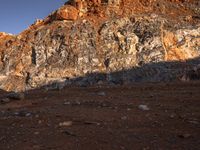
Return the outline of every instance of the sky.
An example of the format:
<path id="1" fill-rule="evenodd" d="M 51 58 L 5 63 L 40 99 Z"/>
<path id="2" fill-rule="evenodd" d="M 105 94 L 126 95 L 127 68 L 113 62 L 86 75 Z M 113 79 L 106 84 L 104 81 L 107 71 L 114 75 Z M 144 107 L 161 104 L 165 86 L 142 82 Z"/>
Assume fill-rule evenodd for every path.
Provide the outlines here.
<path id="1" fill-rule="evenodd" d="M 42 19 L 49 15 L 51 12 L 57 9 L 64 4 L 67 0 L 0 0 L 0 32 L 5 32 L 13 34 L 17 34 L 21 32 L 27 28 L 29 26 L 34 23 L 36 19 Z"/>

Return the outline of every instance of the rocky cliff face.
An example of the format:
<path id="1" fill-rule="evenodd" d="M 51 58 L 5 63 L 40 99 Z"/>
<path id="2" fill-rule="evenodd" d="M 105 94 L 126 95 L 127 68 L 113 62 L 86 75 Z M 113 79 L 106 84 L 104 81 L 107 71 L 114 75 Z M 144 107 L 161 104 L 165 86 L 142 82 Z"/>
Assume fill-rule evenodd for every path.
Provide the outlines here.
<path id="1" fill-rule="evenodd" d="M 99 84 L 106 83 L 119 84 L 143 81 L 169 81 L 179 79 L 188 70 L 199 64 L 200 48 L 200 4 L 198 0 L 147 0 L 143 1 L 135 0 L 71 0 L 43 20 L 38 20 L 26 30 L 18 35 L 11 35 L 4 33 L 0 33 L 0 87 L 5 90 L 10 91 L 22 91 L 48 85 L 57 88 L 61 88 L 66 85 L 74 84 L 83 85 Z"/>

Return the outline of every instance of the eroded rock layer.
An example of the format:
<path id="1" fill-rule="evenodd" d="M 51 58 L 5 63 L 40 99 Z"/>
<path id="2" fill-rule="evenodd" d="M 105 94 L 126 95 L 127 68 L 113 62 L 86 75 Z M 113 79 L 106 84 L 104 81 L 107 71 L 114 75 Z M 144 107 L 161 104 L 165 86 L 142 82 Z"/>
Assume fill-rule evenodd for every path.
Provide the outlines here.
<path id="1" fill-rule="evenodd" d="M 56 88 L 61 88 L 66 85 L 74 84 L 81 85 L 87 85 L 108 83 L 115 84 L 119 84 L 144 81 L 168 81 L 182 79 L 182 75 L 188 70 L 199 64 L 200 48 L 200 26 L 199 19 L 200 17 L 199 2 L 194 0 L 182 1 L 158 0 L 136 1 L 138 0 L 95 0 L 91 1 L 87 0 L 71 0 L 43 20 L 38 20 L 26 30 L 18 35 L 11 35 L 4 33 L 0 33 L 0 87 L 5 90 L 10 91 L 22 91 L 49 85 Z"/>

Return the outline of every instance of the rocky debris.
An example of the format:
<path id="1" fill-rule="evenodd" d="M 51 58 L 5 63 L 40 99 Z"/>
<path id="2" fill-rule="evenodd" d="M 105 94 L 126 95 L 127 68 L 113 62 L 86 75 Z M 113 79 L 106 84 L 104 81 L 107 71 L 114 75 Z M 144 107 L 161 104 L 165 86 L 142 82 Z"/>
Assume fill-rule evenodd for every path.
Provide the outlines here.
<path id="1" fill-rule="evenodd" d="M 200 80 L 200 64 L 196 65 L 198 66 L 193 67 L 193 69 L 185 71 L 184 75 L 180 78 L 182 79 L 180 80 L 185 81 Z"/>
<path id="2" fill-rule="evenodd" d="M 200 29 L 199 22 L 191 18 L 189 22 L 183 19 L 177 21 L 178 18 L 189 16 L 199 15 L 189 7 L 196 7 L 196 3 L 193 1 L 181 3 L 180 1 L 175 2 L 166 0 L 160 0 L 159 5 L 157 0 L 140 1 L 132 0 L 110 0 L 106 1 L 102 0 L 71 0 L 43 20 L 38 20 L 29 28 L 17 36 L 9 35 L 2 33 L 0 35 L 0 88 L 9 91 L 23 91 L 43 87 L 50 89 L 61 89 L 68 85 L 88 86 L 101 83 L 104 84 L 123 84 L 135 82 L 145 82 L 170 81 L 179 79 L 186 69 L 191 69 L 199 63 L 200 49 Z M 171 12 L 177 15 L 181 12 L 185 12 L 179 17 L 173 16 Z M 191 11 L 183 11 L 183 7 Z M 187 59 L 195 59 L 194 61 Z"/>
<path id="3" fill-rule="evenodd" d="M 192 124 L 199 125 L 200 124 L 198 120 L 189 120 L 188 122 Z"/>
<path id="4" fill-rule="evenodd" d="M 34 135 L 39 135 L 40 133 L 41 132 L 36 132 L 38 131 L 34 132 Z"/>
<path id="5" fill-rule="evenodd" d="M 63 133 L 70 136 L 76 137 L 77 136 L 74 132 L 73 134 L 71 131 L 64 130 L 66 131 L 61 132 Z"/>
<path id="6" fill-rule="evenodd" d="M 10 102 L 10 99 L 8 98 L 4 98 L 0 100 L 0 104 L 5 104 Z"/>
<path id="7" fill-rule="evenodd" d="M 127 120 L 128 119 L 127 116 L 123 116 L 122 118 L 121 116 L 121 120 Z"/>
<path id="8" fill-rule="evenodd" d="M 95 125 L 100 126 L 102 124 L 98 122 L 88 121 L 84 121 L 83 123 L 86 125 Z"/>
<path id="9" fill-rule="evenodd" d="M 9 149 L 20 149 L 26 145 L 25 149 L 29 149 L 30 145 L 40 144 L 45 145 L 35 149 L 63 149 L 63 147 L 71 147 L 74 149 L 88 150 L 88 143 L 94 143 L 91 149 L 99 149 L 99 144 L 105 149 L 109 148 L 118 150 L 122 144 L 126 149 L 141 149 L 145 147 L 149 149 L 165 149 L 166 147 L 182 149 L 199 149 L 199 130 L 200 120 L 199 115 L 200 111 L 199 106 L 200 102 L 199 100 L 200 94 L 199 90 L 200 86 L 200 82 L 186 83 L 175 82 L 171 83 L 158 83 L 136 84 L 121 86 L 102 86 L 100 89 L 98 86 L 85 88 L 65 88 L 62 92 L 48 91 L 47 93 L 42 90 L 35 90 L 26 93 L 31 105 L 24 105 L 24 102 L 8 105 L 0 105 L 1 128 L 0 133 L 0 145 L 1 149 L 8 149 L 8 145 L 14 145 Z M 139 104 L 147 105 L 152 111 L 143 111 L 137 108 Z M 82 105 L 75 106 L 71 105 L 63 106 L 64 101 L 73 103 L 77 101 Z M 74 125 L 67 127 L 64 126 L 60 127 L 59 123 L 67 122 L 72 121 Z M 99 91 L 105 91 L 108 97 L 99 97 L 96 93 Z M 100 107 L 106 100 L 111 104 L 110 107 Z M 115 139 L 112 143 L 106 142 L 117 137 L 117 143 Z M 48 102 L 43 100 L 48 94 Z M 26 117 L 26 113 L 31 113 L 30 117 Z M 126 108 L 131 108 L 131 111 L 127 112 Z M 22 111 L 21 116 L 16 114 Z M 60 139 L 55 141 L 55 137 Z M 23 139 L 20 143 L 18 139 Z M 153 94 L 154 98 L 149 97 Z M 77 142 L 80 144 L 77 148 Z M 6 92 L 1 91 L 2 94 Z M 136 142 L 139 144 L 135 146 Z"/>
<path id="10" fill-rule="evenodd" d="M 73 122 L 71 121 L 67 121 L 59 123 L 59 126 L 62 127 L 67 127 L 72 126 Z"/>
<path id="11" fill-rule="evenodd" d="M 151 109 L 146 105 L 139 105 L 138 107 L 140 110 L 147 111 Z"/>
<path id="12" fill-rule="evenodd" d="M 33 115 L 31 112 L 28 112 L 24 110 L 22 110 L 17 112 L 16 112 L 12 115 L 19 117 L 29 117 Z"/>
<path id="13" fill-rule="evenodd" d="M 70 101 L 66 101 L 62 104 L 65 105 L 71 105 L 71 102 Z"/>
<path id="14" fill-rule="evenodd" d="M 178 137 L 184 139 L 191 138 L 193 136 L 191 134 L 185 133 L 187 134 L 182 134 L 178 135 Z"/>
<path id="15" fill-rule="evenodd" d="M 25 98 L 25 94 L 20 92 L 19 93 L 13 92 L 12 92 L 8 94 L 7 93 L 6 98 L 7 98 L 11 100 L 24 100 Z"/>
<path id="16" fill-rule="evenodd" d="M 200 123 L 198 121 L 194 120 L 189 120 L 191 121 L 187 121 L 192 124 L 199 125 Z"/>
<path id="17" fill-rule="evenodd" d="M 100 92 L 98 92 L 97 95 L 100 96 L 106 96 L 106 93 L 102 91 Z"/>

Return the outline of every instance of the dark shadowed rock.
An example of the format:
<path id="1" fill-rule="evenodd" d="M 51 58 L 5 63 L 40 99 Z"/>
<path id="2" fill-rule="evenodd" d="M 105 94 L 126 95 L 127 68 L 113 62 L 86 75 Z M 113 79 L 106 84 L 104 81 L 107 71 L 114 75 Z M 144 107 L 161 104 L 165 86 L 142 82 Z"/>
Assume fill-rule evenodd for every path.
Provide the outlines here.
<path id="1" fill-rule="evenodd" d="M 20 93 L 12 92 L 8 94 L 7 93 L 6 97 L 11 100 L 24 100 L 25 98 L 25 94 L 24 93 Z"/>

